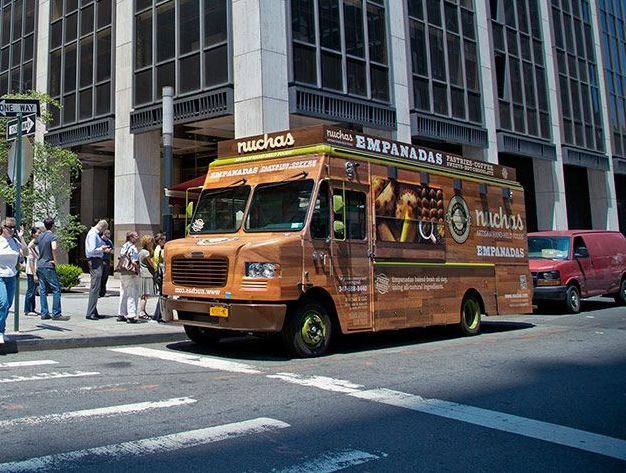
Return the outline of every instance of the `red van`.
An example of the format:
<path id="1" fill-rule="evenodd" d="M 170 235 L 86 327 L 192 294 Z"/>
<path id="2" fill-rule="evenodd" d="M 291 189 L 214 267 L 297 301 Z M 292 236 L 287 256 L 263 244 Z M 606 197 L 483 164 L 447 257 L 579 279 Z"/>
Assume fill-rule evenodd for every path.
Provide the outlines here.
<path id="1" fill-rule="evenodd" d="M 616 231 L 573 230 L 569 231 L 548 231 L 528 234 L 528 257 L 534 285 L 533 303 L 538 304 L 550 301 L 563 303 L 569 313 L 579 313 L 581 299 L 601 295 L 610 295 L 620 305 L 626 304 L 626 236 Z"/>

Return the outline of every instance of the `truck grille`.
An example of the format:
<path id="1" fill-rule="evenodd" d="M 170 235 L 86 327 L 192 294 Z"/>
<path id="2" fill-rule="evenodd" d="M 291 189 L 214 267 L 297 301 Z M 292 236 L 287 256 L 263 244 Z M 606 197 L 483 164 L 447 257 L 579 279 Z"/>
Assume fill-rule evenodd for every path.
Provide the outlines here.
<path id="1" fill-rule="evenodd" d="M 183 286 L 202 287 L 222 287 L 226 285 L 228 274 L 228 258 L 211 258 L 193 257 L 191 258 L 175 258 L 172 262 L 172 279 L 174 284 Z"/>

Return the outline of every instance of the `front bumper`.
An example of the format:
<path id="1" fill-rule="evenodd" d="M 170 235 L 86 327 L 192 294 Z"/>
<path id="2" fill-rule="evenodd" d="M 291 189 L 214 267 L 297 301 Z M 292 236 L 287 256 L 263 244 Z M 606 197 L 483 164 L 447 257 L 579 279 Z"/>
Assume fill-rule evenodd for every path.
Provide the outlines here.
<path id="1" fill-rule="evenodd" d="M 278 332 L 282 330 L 287 308 L 287 304 L 245 304 L 225 302 L 215 303 L 207 301 L 180 299 L 174 299 L 167 297 L 162 297 L 160 301 L 163 320 L 172 323 L 219 329 L 253 332 Z M 214 306 L 228 307 L 228 317 L 217 317 L 209 315 L 210 308 Z"/>
<path id="2" fill-rule="evenodd" d="M 567 286 L 560 285 L 562 286 L 538 286 L 534 287 L 533 301 L 564 301 L 566 298 Z"/>

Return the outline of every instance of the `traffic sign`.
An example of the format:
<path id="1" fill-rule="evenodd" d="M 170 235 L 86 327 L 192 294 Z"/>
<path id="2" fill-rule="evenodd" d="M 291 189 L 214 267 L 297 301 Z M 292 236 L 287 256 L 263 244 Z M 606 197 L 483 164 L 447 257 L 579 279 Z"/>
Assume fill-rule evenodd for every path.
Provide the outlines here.
<path id="1" fill-rule="evenodd" d="M 6 117 L 14 117 L 21 113 L 24 115 L 34 113 L 38 116 L 40 116 L 40 101 L 37 99 L 2 99 L 0 102 L 0 115 Z"/>
<path id="2" fill-rule="evenodd" d="M 29 138 L 22 136 L 21 157 L 19 160 L 21 167 L 19 174 L 20 180 L 20 185 L 24 186 L 29 179 L 33 169 L 34 149 Z M 15 183 L 18 175 L 17 164 L 17 139 L 11 146 L 8 153 L 8 158 L 7 173 L 12 183 Z"/>
<path id="3" fill-rule="evenodd" d="M 22 135 L 24 136 L 31 135 L 35 133 L 35 125 L 36 115 L 34 114 L 23 116 L 22 121 Z M 7 140 L 11 140 L 17 138 L 18 124 L 18 119 L 14 119 L 7 122 Z"/>

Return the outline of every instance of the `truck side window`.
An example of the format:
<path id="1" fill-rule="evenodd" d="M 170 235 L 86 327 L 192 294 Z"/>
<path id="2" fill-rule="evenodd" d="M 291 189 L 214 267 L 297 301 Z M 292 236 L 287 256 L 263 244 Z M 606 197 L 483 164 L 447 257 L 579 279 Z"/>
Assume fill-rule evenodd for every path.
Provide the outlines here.
<path id="1" fill-rule="evenodd" d="M 365 193 L 339 189 L 335 189 L 333 194 L 334 196 L 334 202 L 340 197 L 341 203 L 335 211 L 334 218 L 334 226 L 344 218 L 345 226 L 341 225 L 334 230 L 334 237 L 338 240 L 364 240 L 366 237 L 366 203 L 367 201 Z"/>
<path id="2" fill-rule="evenodd" d="M 322 182 L 320 186 L 317 198 L 314 206 L 311 223 L 311 237 L 315 239 L 327 239 L 330 235 L 330 217 L 329 194 L 329 187 L 327 182 Z"/>
<path id="3" fill-rule="evenodd" d="M 581 237 L 575 237 L 574 242 L 574 253 L 575 257 L 584 258 L 588 257 L 589 253 L 586 245 L 584 241 Z"/>

